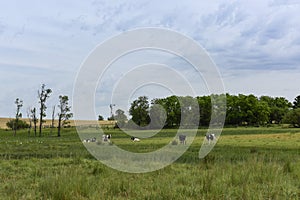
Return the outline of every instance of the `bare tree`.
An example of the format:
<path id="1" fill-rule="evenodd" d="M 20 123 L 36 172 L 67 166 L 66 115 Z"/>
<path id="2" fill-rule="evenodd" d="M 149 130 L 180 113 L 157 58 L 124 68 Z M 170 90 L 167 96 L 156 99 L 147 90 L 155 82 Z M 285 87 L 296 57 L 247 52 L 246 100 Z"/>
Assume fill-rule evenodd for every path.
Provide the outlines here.
<path id="1" fill-rule="evenodd" d="M 68 96 L 61 96 L 60 94 L 59 98 L 59 102 L 58 109 L 59 107 L 58 120 L 58 135 L 56 136 L 60 137 L 61 127 L 62 127 L 66 124 L 67 120 L 73 116 L 72 112 L 71 114 L 70 111 L 71 107 L 68 104 L 68 100 L 69 100 Z"/>
<path id="2" fill-rule="evenodd" d="M 37 128 L 37 124 L 38 120 L 36 114 L 36 109 L 34 106 L 34 108 L 30 110 L 31 114 L 31 118 L 34 126 L 34 136 L 36 137 Z"/>
<path id="3" fill-rule="evenodd" d="M 40 117 L 39 130 L 39 134 L 40 138 L 42 135 L 42 131 L 43 117 L 47 116 L 46 115 L 46 111 L 45 113 L 47 107 L 46 106 L 46 100 L 51 96 L 49 95 L 53 92 L 52 91 L 51 89 L 45 89 L 45 84 L 42 84 L 41 89 L 41 91 L 38 91 L 38 94 L 40 106 Z"/>
<path id="4" fill-rule="evenodd" d="M 23 105 L 23 101 L 18 98 L 15 100 L 16 107 L 17 106 L 15 118 L 14 129 L 13 127 L 14 131 L 14 136 L 16 136 L 17 128 L 18 130 L 19 118 L 23 117 L 22 116 L 22 112 L 21 114 L 20 110 Z"/>
<path id="5" fill-rule="evenodd" d="M 52 109 L 52 117 L 51 130 L 51 134 L 52 136 L 52 131 L 54 127 L 55 115 L 55 106 L 56 108 L 55 104 Z"/>
<path id="6" fill-rule="evenodd" d="M 28 136 L 30 136 L 30 134 L 32 126 L 31 110 L 31 108 L 30 107 L 28 108 L 27 108 L 26 112 L 28 120 L 29 120 L 28 132 Z"/>

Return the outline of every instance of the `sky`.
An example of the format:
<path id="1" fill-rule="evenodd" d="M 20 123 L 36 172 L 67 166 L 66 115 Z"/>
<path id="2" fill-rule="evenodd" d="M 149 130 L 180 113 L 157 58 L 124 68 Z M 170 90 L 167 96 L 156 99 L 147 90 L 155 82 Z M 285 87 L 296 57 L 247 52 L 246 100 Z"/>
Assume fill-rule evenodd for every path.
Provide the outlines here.
<path id="1" fill-rule="evenodd" d="M 97 46 L 112 37 L 133 29 L 149 27 L 156 27 L 165 28 L 179 32 L 194 40 L 206 50 L 218 68 L 224 84 L 225 92 L 232 94 L 249 94 L 275 96 L 282 96 L 292 102 L 294 98 L 300 94 L 300 2 L 296 0 L 254 0 L 250 1 L 238 0 L 196 1 L 192 0 L 182 1 L 158 1 L 130 0 L 118 1 L 76 0 L 72 1 L 60 0 L 48 0 L 42 1 L 32 0 L 22 1 L 12 0 L 8 1 L 2 0 L 0 6 L 0 117 L 14 117 L 16 108 L 14 102 L 17 97 L 25 101 L 22 110 L 23 116 L 26 116 L 26 111 L 31 107 L 38 106 L 37 92 L 43 83 L 54 91 L 47 102 L 49 119 L 52 106 L 58 105 L 58 95 L 68 95 L 72 101 L 74 83 L 81 66 L 84 61 Z M 124 75 L 120 73 L 120 65 L 133 66 L 143 63 L 135 60 L 150 61 L 152 57 L 156 62 L 168 63 L 187 76 L 191 82 L 197 80 L 201 86 L 204 82 L 193 76 L 190 66 L 179 59 L 163 53 L 145 51 L 141 53 L 138 52 L 114 64 L 104 79 L 100 80 L 95 93 L 95 111 L 106 118 L 110 115 L 111 92 L 114 84 Z M 139 95 L 160 96 L 172 94 L 166 87 L 156 94 L 157 86 L 140 88 L 128 98 L 128 102 Z M 114 102 L 116 108 L 127 110 L 125 102 Z M 200 96 L 209 93 L 205 88 L 196 92 Z"/>

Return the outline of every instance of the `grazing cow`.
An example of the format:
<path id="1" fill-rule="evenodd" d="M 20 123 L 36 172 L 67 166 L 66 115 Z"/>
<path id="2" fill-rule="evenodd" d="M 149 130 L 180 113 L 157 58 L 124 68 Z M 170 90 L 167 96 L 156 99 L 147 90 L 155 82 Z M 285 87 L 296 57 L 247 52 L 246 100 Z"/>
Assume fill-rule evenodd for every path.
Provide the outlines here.
<path id="1" fill-rule="evenodd" d="M 81 142 L 85 143 L 89 143 L 90 141 L 90 139 L 85 139 Z"/>
<path id="2" fill-rule="evenodd" d="M 186 144 L 186 135 L 179 135 L 179 140 L 181 144 Z"/>
<path id="3" fill-rule="evenodd" d="M 134 142 L 139 142 L 141 140 L 139 138 L 135 137 L 131 137 L 131 140 Z"/>
<path id="4" fill-rule="evenodd" d="M 104 143 L 105 142 L 110 141 L 111 137 L 111 134 L 107 135 L 102 135 L 102 139 Z"/>
<path id="5" fill-rule="evenodd" d="M 209 134 L 207 135 L 206 136 L 207 141 L 208 139 L 209 145 L 210 143 L 210 142 L 215 140 L 215 134 Z"/>
<path id="6" fill-rule="evenodd" d="M 88 139 L 84 139 L 83 142 L 84 143 L 96 142 L 96 138 L 94 137 L 95 138 Z"/>

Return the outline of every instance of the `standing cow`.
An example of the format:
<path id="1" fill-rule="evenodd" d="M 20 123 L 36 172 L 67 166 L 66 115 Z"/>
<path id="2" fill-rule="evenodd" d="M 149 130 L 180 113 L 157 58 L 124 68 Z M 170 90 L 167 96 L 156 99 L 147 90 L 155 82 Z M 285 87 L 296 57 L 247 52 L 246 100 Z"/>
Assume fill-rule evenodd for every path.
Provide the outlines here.
<path id="1" fill-rule="evenodd" d="M 215 134 L 211 133 L 213 134 L 210 134 L 206 135 L 206 138 L 210 145 L 210 142 L 215 140 Z"/>

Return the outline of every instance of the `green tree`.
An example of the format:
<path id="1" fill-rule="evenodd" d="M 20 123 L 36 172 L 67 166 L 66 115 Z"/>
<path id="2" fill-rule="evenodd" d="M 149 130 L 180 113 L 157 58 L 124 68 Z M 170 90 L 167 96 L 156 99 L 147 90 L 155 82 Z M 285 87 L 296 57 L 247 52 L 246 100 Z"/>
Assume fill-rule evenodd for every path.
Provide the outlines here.
<path id="1" fill-rule="evenodd" d="M 180 108 L 181 114 L 180 125 L 189 128 L 195 128 L 199 126 L 199 107 L 197 99 L 190 96 L 186 96 L 184 97 L 178 97 L 178 99 L 180 103 Z"/>
<path id="2" fill-rule="evenodd" d="M 258 101 L 256 97 L 252 94 L 250 95 L 240 95 L 243 103 L 241 104 L 243 113 L 244 113 L 244 122 L 248 122 L 246 123 L 250 125 L 256 124 L 256 115 L 255 117 L 256 105 Z"/>
<path id="3" fill-rule="evenodd" d="M 126 116 L 124 111 L 120 109 L 117 109 L 115 113 L 115 117 L 114 115 L 116 122 L 117 120 L 117 127 L 121 128 L 125 126 L 127 120 L 127 116 Z"/>
<path id="4" fill-rule="evenodd" d="M 252 94 L 248 95 L 239 94 L 238 96 L 235 96 L 227 94 L 227 109 L 226 124 L 233 125 L 240 125 L 244 124 L 253 125 L 262 125 L 269 122 L 270 109 L 268 105 L 265 101 L 259 101 L 257 97 Z"/>
<path id="5" fill-rule="evenodd" d="M 16 136 L 17 130 L 27 128 L 29 127 L 29 124 L 22 120 L 19 119 L 22 118 L 22 114 L 21 111 L 20 111 L 23 105 L 23 101 L 21 99 L 17 98 L 14 103 L 16 104 L 16 110 L 15 119 L 12 119 L 10 120 L 6 123 L 7 127 L 12 129 L 13 131 L 13 135 Z"/>
<path id="6" fill-rule="evenodd" d="M 296 108 L 296 109 L 291 110 L 287 113 L 286 114 L 284 117 L 283 122 L 286 123 L 291 124 L 295 127 L 300 127 L 300 108 Z"/>
<path id="7" fill-rule="evenodd" d="M 227 109 L 226 102 L 227 96 L 224 94 L 211 94 L 211 105 L 212 103 L 211 110 L 211 118 L 210 123 L 214 124 L 215 125 L 219 125 L 223 124 L 226 116 L 226 107 Z"/>
<path id="8" fill-rule="evenodd" d="M 104 117 L 101 115 L 98 116 L 98 121 L 100 121 L 104 120 Z"/>
<path id="9" fill-rule="evenodd" d="M 271 123 L 281 123 L 284 116 L 289 110 L 292 106 L 292 105 L 288 100 L 283 97 L 275 97 L 275 98 L 267 96 L 261 96 L 259 100 L 261 101 L 259 102 L 266 102 L 268 105 L 270 109 L 270 113 L 268 122 Z"/>
<path id="10" fill-rule="evenodd" d="M 245 95 L 240 95 L 242 104 L 241 107 L 242 107 L 242 111 L 244 114 L 244 120 L 250 125 L 262 125 L 268 122 L 270 111 L 270 109 L 267 103 L 263 102 L 259 102 L 257 97 L 252 94 L 251 94 L 247 96 Z"/>
<path id="11" fill-rule="evenodd" d="M 255 106 L 254 110 L 255 120 L 255 124 L 262 125 L 264 125 L 269 122 L 270 110 L 270 109 L 267 103 L 262 101 L 258 101 Z"/>
<path id="12" fill-rule="evenodd" d="M 45 88 L 45 84 L 42 84 L 41 89 L 41 91 L 38 91 L 38 95 L 40 106 L 40 118 L 39 123 L 40 121 L 39 126 L 39 135 L 41 138 L 42 134 L 42 125 L 44 121 L 43 120 L 44 117 L 46 117 L 46 112 L 45 112 L 47 108 L 46 105 L 46 100 L 51 96 L 49 95 L 53 92 L 52 91 L 51 89 L 47 89 Z"/>
<path id="13" fill-rule="evenodd" d="M 243 120 L 242 117 L 242 112 L 240 104 L 240 100 L 238 96 L 227 94 L 226 93 L 227 104 L 227 108 L 226 119 L 225 124 L 230 125 L 241 125 Z"/>
<path id="14" fill-rule="evenodd" d="M 300 95 L 298 95 L 294 100 L 293 104 L 293 108 L 296 109 L 296 108 L 300 108 Z"/>
<path id="15" fill-rule="evenodd" d="M 139 127 L 143 127 L 149 124 L 150 120 L 149 111 L 149 106 L 148 97 L 144 96 L 140 96 L 137 100 L 134 100 L 131 104 L 131 108 L 130 106 L 129 112 L 132 117 L 132 119 Z"/>
<path id="16" fill-rule="evenodd" d="M 16 136 L 16 133 L 19 128 L 18 125 L 19 127 L 19 118 L 23 117 L 22 116 L 22 112 L 21 114 L 20 109 L 21 109 L 23 105 L 23 101 L 18 98 L 15 100 L 16 108 L 17 106 L 16 112 L 15 119 L 14 123 L 15 122 L 13 130 L 14 130 L 14 136 Z"/>
<path id="17" fill-rule="evenodd" d="M 209 96 L 198 96 L 197 99 L 199 106 L 200 117 L 200 121 L 199 125 L 202 126 L 208 126 L 210 122 L 211 118 L 211 108 L 212 110 L 211 101 L 211 97 Z"/>
<path id="18" fill-rule="evenodd" d="M 170 127 L 168 128 L 176 127 L 180 125 L 181 117 L 181 111 L 180 104 L 179 100 L 177 96 L 173 95 L 166 98 L 158 99 L 154 99 L 152 103 L 155 104 L 161 105 L 164 109 L 166 113 L 167 117 L 165 125 L 165 127 Z"/>
<path id="19" fill-rule="evenodd" d="M 152 129 L 160 129 L 164 127 L 166 123 L 167 115 L 165 110 L 162 105 L 156 104 L 152 104 L 150 110 L 150 120 L 151 118 L 150 127 Z"/>
<path id="20" fill-rule="evenodd" d="M 67 120 L 71 118 L 73 115 L 74 114 L 70 113 L 71 108 L 68 104 L 69 99 L 68 96 L 64 96 L 60 95 L 59 98 L 59 102 L 58 109 L 59 107 L 58 120 L 58 135 L 56 136 L 60 137 L 61 135 L 61 127 L 63 127 L 66 123 L 67 125 Z"/>
<path id="21" fill-rule="evenodd" d="M 37 130 L 37 126 L 38 120 L 36 113 L 36 109 L 34 106 L 34 108 L 30 110 L 31 114 L 31 119 L 33 123 L 34 127 L 34 136 L 36 137 Z"/>
<path id="22" fill-rule="evenodd" d="M 12 129 L 14 131 L 16 127 L 17 129 L 18 130 L 28 128 L 29 128 L 29 124 L 27 123 L 26 122 L 26 121 L 19 119 L 16 123 L 16 119 L 10 119 L 6 124 L 7 127 Z"/>

